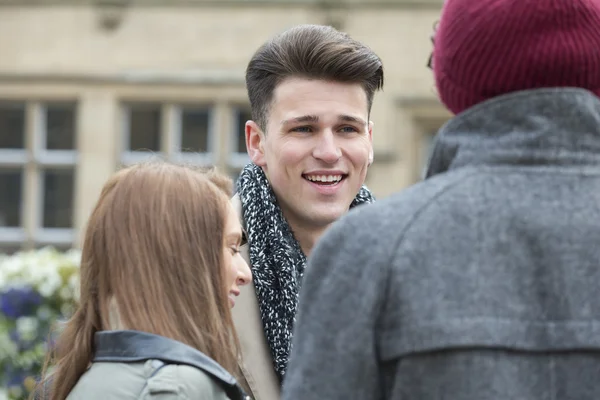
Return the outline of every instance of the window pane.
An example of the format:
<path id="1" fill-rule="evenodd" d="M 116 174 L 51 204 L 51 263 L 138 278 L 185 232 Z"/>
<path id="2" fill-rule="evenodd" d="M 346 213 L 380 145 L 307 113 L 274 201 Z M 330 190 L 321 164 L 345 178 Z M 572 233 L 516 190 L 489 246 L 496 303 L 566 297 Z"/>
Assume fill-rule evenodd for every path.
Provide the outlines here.
<path id="1" fill-rule="evenodd" d="M 34 246 L 36 250 L 37 249 L 40 249 L 48 247 L 50 247 L 60 252 L 66 252 L 74 247 L 70 245 L 59 244 L 61 245 L 53 244 L 48 244 L 38 243 Z"/>
<path id="2" fill-rule="evenodd" d="M 12 255 L 16 253 L 21 250 L 22 250 L 22 246 L 17 244 L 12 245 L 10 244 L 0 244 L 0 255 Z"/>
<path id="3" fill-rule="evenodd" d="M 46 169 L 43 174 L 43 227 L 48 228 L 72 228 L 74 181 L 74 169 Z"/>
<path id="4" fill-rule="evenodd" d="M 0 103 L 0 148 L 7 149 L 23 149 L 25 146 L 25 104 L 20 104 Z"/>
<path id="5" fill-rule="evenodd" d="M 17 227 L 21 226 L 20 212 L 22 201 L 22 180 L 23 174 L 22 170 L 14 169 L 0 169 L 0 227 Z"/>
<path id="6" fill-rule="evenodd" d="M 181 114 L 181 151 L 186 152 L 197 152 L 204 153 L 208 152 L 209 118 L 209 109 L 199 109 L 183 108 Z"/>
<path id="7" fill-rule="evenodd" d="M 75 130 L 75 107 L 70 105 L 53 104 L 46 106 L 46 148 L 50 150 L 71 150 L 75 149 L 75 139 L 76 135 Z"/>
<path id="8" fill-rule="evenodd" d="M 160 151 L 161 110 L 159 105 L 133 105 L 128 108 L 129 116 L 129 132 L 125 133 L 129 135 L 129 148 L 126 150 L 135 151 L 151 151 L 156 152 Z"/>
<path id="9" fill-rule="evenodd" d="M 252 119 L 250 110 L 243 109 L 236 112 L 236 122 L 235 126 L 236 130 L 236 136 L 237 140 L 235 142 L 233 151 L 239 153 L 246 153 L 247 151 L 246 147 L 245 130 L 245 124 L 247 121 Z"/>

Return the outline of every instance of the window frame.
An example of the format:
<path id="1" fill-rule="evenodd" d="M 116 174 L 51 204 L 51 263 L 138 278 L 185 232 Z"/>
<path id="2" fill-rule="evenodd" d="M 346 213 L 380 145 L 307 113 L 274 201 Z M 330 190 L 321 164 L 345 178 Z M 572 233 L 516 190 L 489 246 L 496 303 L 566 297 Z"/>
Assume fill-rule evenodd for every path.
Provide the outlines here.
<path id="1" fill-rule="evenodd" d="M 0 227 L 0 247 L 12 247 L 26 249 L 47 245 L 66 246 L 73 246 L 76 240 L 75 215 L 76 211 L 77 175 L 77 167 L 79 156 L 77 146 L 79 105 L 76 98 L 46 98 L 42 100 L 27 98 L 7 98 L 3 97 L 0 101 L 6 104 L 10 103 L 23 105 L 25 114 L 24 125 L 25 140 L 23 149 L 0 149 L 0 169 L 20 169 L 22 173 L 20 219 L 20 227 Z M 71 228 L 47 228 L 43 226 L 44 213 L 44 171 L 48 169 L 73 169 L 73 179 Z M 48 106 L 55 104 L 65 105 L 73 107 L 74 150 L 49 150 L 45 148 L 47 137 L 46 114 Z"/>
<path id="2" fill-rule="evenodd" d="M 230 177 L 235 180 L 234 175 L 237 177 L 241 171 L 251 160 L 247 152 L 248 151 L 242 152 L 238 151 L 237 146 L 239 138 L 238 126 L 237 122 L 239 121 L 240 115 L 243 111 L 250 111 L 250 104 L 232 104 L 230 112 L 230 132 L 228 136 L 227 167 Z M 245 131 L 241 133 L 245 136 Z"/>
<path id="3" fill-rule="evenodd" d="M 205 101 L 192 102 L 188 101 L 180 102 L 153 100 L 124 100 L 120 102 L 121 122 L 121 128 L 119 133 L 121 137 L 121 149 L 119 158 L 124 166 L 147 160 L 154 157 L 158 157 L 176 162 L 181 162 L 199 165 L 212 165 L 216 160 L 215 154 L 217 149 L 217 135 L 215 127 L 215 106 Z M 157 106 L 160 113 L 159 142 L 159 150 L 154 152 L 130 150 L 130 106 L 147 104 Z M 207 139 L 207 152 L 181 152 L 182 130 L 182 116 L 185 109 L 207 110 L 208 114 Z"/>

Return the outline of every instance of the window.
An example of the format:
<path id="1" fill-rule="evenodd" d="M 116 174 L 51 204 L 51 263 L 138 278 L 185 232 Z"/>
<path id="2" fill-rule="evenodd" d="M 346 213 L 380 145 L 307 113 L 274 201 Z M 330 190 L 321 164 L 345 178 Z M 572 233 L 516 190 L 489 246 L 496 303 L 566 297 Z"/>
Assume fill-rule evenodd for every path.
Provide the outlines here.
<path id="1" fill-rule="evenodd" d="M 128 134 L 126 148 L 129 151 L 143 151 L 160 152 L 160 146 L 161 110 L 159 105 L 144 105 L 136 104 L 130 106 L 127 114 L 126 125 Z"/>
<path id="2" fill-rule="evenodd" d="M 246 142 L 245 125 L 247 121 L 252 119 L 251 113 L 249 108 L 235 108 L 234 111 L 234 118 L 235 122 L 234 127 L 234 131 L 233 146 L 232 153 L 247 154 Z"/>
<path id="3" fill-rule="evenodd" d="M 129 164 L 140 161 L 157 155 L 170 160 L 190 162 L 199 165 L 213 165 L 214 145 L 215 140 L 212 127 L 213 110 L 211 106 L 199 104 L 128 103 L 127 103 L 123 107 L 123 148 L 122 163 Z"/>
<path id="4" fill-rule="evenodd" d="M 180 147 L 182 152 L 192 152 L 209 153 L 209 137 L 210 115 L 209 109 L 204 109 L 200 108 L 196 109 L 188 107 L 187 108 L 183 108 L 179 111 L 180 115 L 181 127 L 180 131 L 181 137 Z"/>
<path id="5" fill-rule="evenodd" d="M 41 136 L 46 142 L 46 149 L 51 150 L 75 150 L 75 109 L 71 105 L 59 104 L 51 104 L 46 107 L 45 118 L 46 116 L 46 135 Z"/>
<path id="6" fill-rule="evenodd" d="M 74 178 L 74 169 L 48 168 L 43 171 L 42 181 L 44 194 L 43 209 L 43 222 L 42 226 L 45 228 L 70 228 L 73 224 L 72 212 L 73 206 Z M 65 193 L 70 195 L 65 197 Z"/>
<path id="7" fill-rule="evenodd" d="M 177 162 L 181 161 L 202 166 L 216 166 L 231 177 L 235 184 L 242 168 L 250 162 L 246 149 L 245 138 L 245 122 L 251 119 L 249 105 L 239 102 L 214 102 L 136 102 L 122 102 L 123 139 L 122 144 L 121 163 L 126 165 L 154 157 Z"/>
<path id="8" fill-rule="evenodd" d="M 25 149 L 25 106 L 21 104 L 4 103 L 0 105 L 0 149 Z"/>
<path id="9" fill-rule="evenodd" d="M 245 125 L 247 121 L 252 119 L 249 106 L 237 106 L 232 109 L 232 122 L 233 129 L 230 138 L 228 166 L 232 179 L 236 182 L 242 168 L 250 162 L 250 159 L 247 153 L 246 144 Z"/>
<path id="10" fill-rule="evenodd" d="M 22 192 L 23 188 L 22 184 L 23 178 L 23 171 L 18 168 L 7 167 L 0 170 L 0 227 L 18 228 L 22 225 L 20 208 L 21 209 Z"/>
<path id="11" fill-rule="evenodd" d="M 74 241 L 73 218 L 75 170 L 77 161 L 76 142 L 76 107 L 73 103 L 61 102 L 30 102 L 0 101 L 0 253 L 11 253 L 18 250 L 48 245 L 52 245 L 60 248 L 70 248 Z"/>

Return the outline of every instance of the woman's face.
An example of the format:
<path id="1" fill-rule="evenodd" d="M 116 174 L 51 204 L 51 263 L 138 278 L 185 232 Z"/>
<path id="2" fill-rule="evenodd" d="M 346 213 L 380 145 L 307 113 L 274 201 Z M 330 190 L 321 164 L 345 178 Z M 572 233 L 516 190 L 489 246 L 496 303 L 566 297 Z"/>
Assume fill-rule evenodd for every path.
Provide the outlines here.
<path id="1" fill-rule="evenodd" d="M 225 227 L 224 250 L 227 277 L 228 293 L 229 301 L 232 308 L 235 304 L 235 299 L 240 293 L 239 287 L 250 283 L 252 278 L 251 270 L 241 254 L 240 249 L 242 238 L 242 228 L 237 215 L 232 205 L 228 202 L 228 213 Z"/>

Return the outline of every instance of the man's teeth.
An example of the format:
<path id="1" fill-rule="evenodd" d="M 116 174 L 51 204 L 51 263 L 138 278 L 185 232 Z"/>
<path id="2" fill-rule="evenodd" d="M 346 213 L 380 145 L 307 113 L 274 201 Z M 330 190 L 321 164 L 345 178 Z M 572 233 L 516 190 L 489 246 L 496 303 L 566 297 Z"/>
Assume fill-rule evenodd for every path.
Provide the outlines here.
<path id="1" fill-rule="evenodd" d="M 306 180 L 307 179 L 314 182 L 337 182 L 341 180 L 342 179 L 342 175 L 309 175 L 311 176 L 306 176 Z"/>

